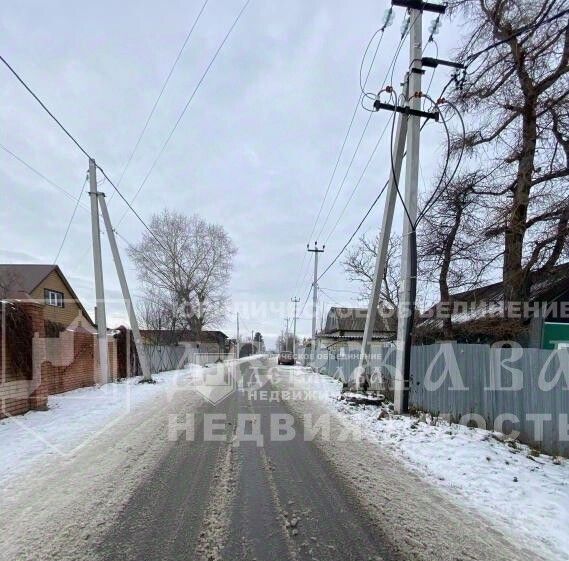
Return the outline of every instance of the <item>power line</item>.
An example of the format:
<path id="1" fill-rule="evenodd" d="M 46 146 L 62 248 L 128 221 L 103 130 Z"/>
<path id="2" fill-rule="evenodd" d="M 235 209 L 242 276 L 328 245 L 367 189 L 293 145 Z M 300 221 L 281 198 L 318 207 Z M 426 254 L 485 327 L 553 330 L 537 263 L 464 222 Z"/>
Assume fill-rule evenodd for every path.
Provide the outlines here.
<path id="1" fill-rule="evenodd" d="M 466 66 L 468 66 L 477 58 L 481 55 L 497 47 L 526 32 L 535 30 L 542 25 L 549 23 L 561 18 L 565 15 L 569 14 L 569 8 L 559 12 L 555 15 L 540 22 L 537 22 L 523 26 L 508 36 L 468 56 Z"/>
<path id="2" fill-rule="evenodd" d="M 9 69 L 12 73 L 25 88 L 65 133 L 88 159 L 93 159 L 90 155 L 67 129 L 55 116 L 20 76 L 0 54 L 0 59 Z M 77 201 L 78 199 L 56 184 L 51 181 L 4 146 L 1 147 L 35 173 L 53 186 L 61 190 Z M 97 166 L 109 182 L 145 227 L 150 233 L 150 230 L 140 216 L 127 201 L 114 183 L 110 179 L 101 167 Z"/>
<path id="3" fill-rule="evenodd" d="M 297 280 L 299 280 L 302 274 L 302 281 L 295 283 L 295 290 L 292 292 L 296 293 L 299 288 L 303 285 L 310 269 L 310 265 L 312 261 L 313 255 L 311 253 L 306 264 L 306 268 L 304 268 L 304 264 L 306 259 L 306 255 L 309 252 L 305 252 L 305 256 L 297 277 Z"/>
<path id="4" fill-rule="evenodd" d="M 369 157 L 367 162 L 362 171 L 351 193 L 335 223 L 325 240 L 325 244 L 328 244 L 328 242 L 337 227 L 347 208 L 359 186 L 381 142 L 389 125 L 389 119 L 385 125 Z M 393 119 L 395 116 L 395 111 L 393 114 Z"/>
<path id="5" fill-rule="evenodd" d="M 361 145 L 364 136 L 370 121 L 375 112 L 371 112 L 371 111 L 365 124 L 351 159 L 349 163 L 341 183 L 340 184 L 337 193 L 321 228 L 318 238 L 320 239 L 330 216 L 334 208 L 340 193 L 342 190 L 350 170 Z M 381 92 L 386 84 L 388 77 L 391 71 L 391 83 L 393 80 L 393 74 L 397 60 L 403 45 L 404 40 L 409 32 L 409 28 L 402 36 L 394 55 L 379 90 Z M 360 95 L 360 102 L 362 98 Z"/>
<path id="6" fill-rule="evenodd" d="M 148 232 L 163 249 L 167 252 L 169 251 L 166 247 L 158 237 L 150 228 L 135 209 L 132 205 L 124 196 L 115 184 L 109 177 L 106 173 L 104 169 L 97 165 L 97 167 L 113 188 L 116 192 L 139 221 Z M 183 267 L 178 263 L 177 263 L 180 268 L 185 272 Z"/>
<path id="7" fill-rule="evenodd" d="M 304 310 L 309 298 L 313 288 L 311 284 L 306 297 L 304 301 L 303 305 L 299 314 L 299 316 L 302 316 Z"/>
<path id="8" fill-rule="evenodd" d="M 344 289 L 337 289 L 326 287 L 322 288 L 321 286 L 319 290 L 325 290 L 331 292 L 349 293 L 352 294 L 360 296 L 362 295 L 362 293 L 354 290 Z"/>
<path id="9" fill-rule="evenodd" d="M 559 19 L 565 15 L 569 14 L 569 9 L 565 9 L 553 16 L 544 20 L 523 26 L 505 38 L 485 47 L 466 57 L 464 67 L 462 70 L 463 75 L 466 76 L 466 71 L 471 64 L 480 56 L 522 34 L 528 32 L 536 30 L 541 26 L 552 22 Z M 453 82 L 458 83 L 458 72 L 453 72 L 453 73 L 443 88 L 439 97 L 439 99 L 443 97 L 446 91 Z"/>
<path id="10" fill-rule="evenodd" d="M 325 195 L 323 199 L 311 232 L 310 237 L 311 239 L 316 227 L 316 225 L 321 214 L 327 196 L 334 178 L 350 132 L 357 112 L 358 107 L 364 96 L 360 94 L 358 97 L 358 101 L 355 108 L 347 131 L 342 144 L 341 149 L 335 164 Z M 399 42 L 398 46 L 390 64 L 388 67 L 387 72 L 379 89 L 381 91 L 382 91 L 387 81 L 387 79 L 390 73 L 394 68 L 400 52 L 404 41 L 406 37 L 409 32 L 408 28 L 402 35 Z M 349 172 L 365 133 L 373 112 L 371 112 L 366 123 L 363 131 L 349 165 L 344 176 L 343 181 L 340 187 L 340 191 L 341 190 Z M 339 192 L 338 192 L 335 200 L 330 210 L 322 228 L 319 236 L 320 238 L 326 223 L 329 217 L 337 199 Z M 371 65 L 366 78 L 366 84 L 368 78 L 371 71 Z M 353 238 L 353 235 L 352 237 L 341 252 L 342 253 Z M 384 28 L 388 25 L 389 17 L 386 20 L 386 24 L 384 24 Z M 372 152 L 372 158 L 373 154 L 377 148 L 377 145 Z M 378 44 L 378 49 L 381 42 L 381 40 Z M 371 212 L 371 208 L 368 213 Z M 336 259 L 340 256 L 338 255 Z M 376 200 L 376 203 L 379 198 Z M 369 49 L 369 43 L 368 46 Z"/>
<path id="11" fill-rule="evenodd" d="M 50 179 L 40 172 L 30 164 L 23 159 L 5 146 L 0 143 L 0 148 L 6 152 L 35 174 L 46 182 L 53 187 L 59 190 L 74 201 L 85 210 L 88 211 L 90 210 L 84 205 L 80 203 L 80 199 L 75 196 L 65 189 Z"/>
<path id="12" fill-rule="evenodd" d="M 354 238 L 357 233 L 379 200 L 383 193 L 387 187 L 389 182 L 387 181 L 382 188 L 376 198 L 373 202 L 356 228 L 346 243 L 330 264 L 328 266 L 320 275 L 317 280 L 320 280 L 331 268 L 336 262 L 343 253 Z"/>
<path id="13" fill-rule="evenodd" d="M 209 1 L 210 0 L 205 0 L 202 6 L 193 22 L 177 55 L 168 73 L 164 82 L 141 131 L 125 165 L 123 168 L 116 185 L 120 185 L 139 145 L 146 131 L 165 90 L 186 46 L 190 39 Z"/>
<path id="14" fill-rule="evenodd" d="M 76 139 L 64 126 L 47 107 L 15 70 L 6 60 L 3 56 L 0 55 L 0 59 L 4 64 L 24 87 L 34 98 L 40 105 L 57 124 L 60 128 L 73 142 L 88 159 L 90 156 L 80 143 Z"/>
<path id="15" fill-rule="evenodd" d="M 235 18 L 232 24 L 205 69 L 193 90 L 184 107 L 178 117 L 174 125 L 170 131 L 158 153 L 145 176 L 131 200 L 133 203 L 148 180 L 157 163 L 164 152 L 177 128 L 200 87 L 229 37 L 236 26 L 245 10 L 251 1 L 247 0 Z M 119 225 L 125 217 L 124 213 L 118 223 Z"/>
<path id="16" fill-rule="evenodd" d="M 53 114 L 17 73 L 0 54 L 0 59 L 10 70 L 33 97 L 75 144 L 81 151 L 85 155 L 91 160 L 93 159 L 89 154 Z M 168 250 L 157 236 L 149 227 L 139 214 L 128 201 L 120 191 L 117 186 L 110 178 L 102 167 L 97 164 L 97 167 L 106 179 L 144 227 L 160 246 L 168 253 Z M 47 178 L 8 149 L 2 146 L 2 148 L 47 182 L 66 193 L 70 197 L 77 201 L 77 198 Z M 172 256 L 176 263 L 184 273 L 188 274 L 184 267 Z M 240 12 L 241 15 L 244 9 L 248 4 L 250 0 L 248 0 Z M 233 28 L 236 22 L 234 22 Z"/>
<path id="17" fill-rule="evenodd" d="M 70 228 L 75 216 L 78 207 L 80 202 L 80 199 L 83 193 L 88 180 L 88 175 L 86 175 L 85 179 L 82 186 L 80 193 L 67 226 L 65 233 L 55 258 L 53 262 L 56 264 L 57 263 L 63 247 L 67 238 Z"/>
<path id="18" fill-rule="evenodd" d="M 318 212 L 308 239 L 311 240 L 316 228 L 316 226 L 320 217 L 334 179 L 350 133 L 363 95 L 360 93 L 352 114 L 348 127 L 342 142 L 338 156 L 335 163 L 323 198 Z M 386 25 L 380 30 L 382 34 L 377 46 L 371 63 L 367 73 L 363 86 L 361 82 L 361 72 L 366 55 L 370 45 L 377 33 L 375 32 L 369 42 L 364 53 L 360 67 L 360 89 L 364 90 L 368 80 L 378 51 L 381 44 Z M 369 122 L 369 118 L 366 124 L 366 129 Z"/>
<path id="19" fill-rule="evenodd" d="M 462 116 L 455 104 L 449 101 L 445 101 L 455 112 L 458 116 L 461 123 L 462 133 L 463 140 L 461 144 L 461 150 L 456 165 L 445 186 L 437 193 L 442 184 L 450 158 L 450 133 L 444 117 L 441 111 L 441 118 L 446 131 L 448 147 L 447 156 L 443 172 L 440 180 L 437 186 L 423 208 L 418 217 L 416 224 L 418 224 L 427 213 L 429 209 L 433 207 L 450 185 L 458 170 L 464 153 L 464 141 L 466 134 L 466 127 Z"/>

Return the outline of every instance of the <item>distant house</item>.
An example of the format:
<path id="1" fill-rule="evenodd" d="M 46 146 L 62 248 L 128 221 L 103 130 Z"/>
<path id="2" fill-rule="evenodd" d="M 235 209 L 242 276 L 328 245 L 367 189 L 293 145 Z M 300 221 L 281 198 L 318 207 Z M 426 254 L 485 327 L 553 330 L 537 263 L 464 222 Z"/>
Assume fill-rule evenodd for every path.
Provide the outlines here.
<path id="1" fill-rule="evenodd" d="M 528 302 L 505 306 L 503 283 L 499 282 L 452 295 L 449 305 L 438 302 L 420 317 L 415 328 L 415 340 L 420 343 L 430 343 L 443 339 L 443 318 L 450 316 L 452 325 L 453 339 L 465 343 L 490 343 L 501 340 L 514 340 L 525 346 L 551 349 L 560 345 L 569 346 L 569 262 L 555 267 L 548 274 L 534 273 Z"/>
<path id="2" fill-rule="evenodd" d="M 81 327 L 90 331 L 95 331 L 96 326 L 89 315 L 61 270 L 57 265 L 41 264 L 0 264 L 0 297 L 23 300 L 33 300 L 43 304 L 43 313 L 44 321 L 66 328 L 72 326 Z"/>
<path id="3" fill-rule="evenodd" d="M 316 335 L 317 348 L 321 350 L 336 350 L 341 354 L 350 350 L 357 350 L 361 348 L 367 315 L 367 308 L 331 307 L 327 315 L 326 322 L 324 329 Z M 382 309 L 377 314 L 372 336 L 372 342 L 387 342 L 396 339 L 397 324 L 396 310 Z"/>

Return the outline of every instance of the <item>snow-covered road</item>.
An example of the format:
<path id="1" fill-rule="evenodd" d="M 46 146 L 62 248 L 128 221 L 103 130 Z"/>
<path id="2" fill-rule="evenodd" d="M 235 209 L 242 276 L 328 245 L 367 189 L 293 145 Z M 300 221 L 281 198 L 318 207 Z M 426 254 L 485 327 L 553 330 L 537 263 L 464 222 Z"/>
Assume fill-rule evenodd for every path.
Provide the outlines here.
<path id="1" fill-rule="evenodd" d="M 445 481 L 440 481 L 441 455 L 449 456 L 454 440 L 466 448 L 474 433 L 455 427 L 438 452 L 428 433 L 441 429 L 430 425 L 402 430 L 401 419 L 376 420 L 372 409 L 356 409 L 335 401 L 338 385 L 331 378 L 307 377 L 301 368 L 272 368 L 274 360 L 250 359 L 239 362 L 239 379 L 227 397 L 214 404 L 205 401 L 194 383 L 205 371 L 198 369 L 161 374 L 155 386 L 122 384 L 102 401 L 95 400 L 97 389 L 82 390 L 52 400 L 53 410 L 25 415 L 41 440 L 30 441 L 31 434 L 12 419 L 0 424 L 0 450 L 6 466 L 0 481 L 0 560 L 108 560 L 115 559 L 302 560 L 441 560 L 527 561 L 537 559 L 564 560 L 550 543 L 518 528 L 504 526 L 505 510 L 492 519 L 477 500 L 468 501 L 468 485 L 455 489 L 457 482 L 447 468 Z M 466 451 L 449 461 L 453 473 L 471 458 Z M 493 466 L 502 461 L 501 443 L 493 441 L 496 449 L 487 463 Z M 550 495 L 548 501 L 552 518 L 563 515 Z M 472 467 L 474 477 L 491 477 L 478 463 Z M 522 455 L 504 451 L 513 459 L 507 466 L 522 462 Z M 173 417 L 178 428 L 179 438 L 171 438 Z M 127 412 L 123 414 L 126 394 L 130 395 Z M 563 478 L 552 480 L 563 491 Z M 430 462 L 431 472 L 420 467 Z M 437 487 L 448 483 L 446 491 Z"/>
<path id="2" fill-rule="evenodd" d="M 552 561 L 567 561 L 569 557 L 569 460 L 539 454 L 527 447 L 496 433 L 446 422 L 427 415 L 415 417 L 394 415 L 385 407 L 353 405 L 341 399 L 341 383 L 330 377 L 313 373 L 310 369 L 297 367 L 287 378 L 288 387 L 314 392 L 320 397 L 319 407 L 358 427 L 371 447 L 367 449 L 366 456 L 385 457 L 385 453 L 400 459 L 405 467 L 445 493 L 446 497 L 463 509 L 483 516 L 492 527 L 528 549 L 532 549 Z M 384 477 L 383 471 L 377 478 Z"/>

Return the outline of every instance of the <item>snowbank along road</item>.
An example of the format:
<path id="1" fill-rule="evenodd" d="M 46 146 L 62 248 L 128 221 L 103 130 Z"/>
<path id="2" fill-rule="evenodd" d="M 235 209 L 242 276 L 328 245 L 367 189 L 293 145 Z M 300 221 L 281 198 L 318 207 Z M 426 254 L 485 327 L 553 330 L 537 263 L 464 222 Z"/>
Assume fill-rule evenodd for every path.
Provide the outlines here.
<path id="1" fill-rule="evenodd" d="M 0 559 L 4 560 L 51 559 L 64 560 L 274 560 L 461 560 L 508 561 L 541 559 L 538 555 L 522 548 L 488 522 L 464 510 L 372 442 L 323 406 L 311 392 L 298 391 L 295 381 L 299 369 L 275 367 L 271 359 L 246 360 L 224 368 L 224 380 L 236 384 L 226 397 L 206 400 L 190 374 L 169 389 L 157 391 L 156 396 L 69 457 L 52 456 L 5 484 L 0 498 L 2 510 Z"/>

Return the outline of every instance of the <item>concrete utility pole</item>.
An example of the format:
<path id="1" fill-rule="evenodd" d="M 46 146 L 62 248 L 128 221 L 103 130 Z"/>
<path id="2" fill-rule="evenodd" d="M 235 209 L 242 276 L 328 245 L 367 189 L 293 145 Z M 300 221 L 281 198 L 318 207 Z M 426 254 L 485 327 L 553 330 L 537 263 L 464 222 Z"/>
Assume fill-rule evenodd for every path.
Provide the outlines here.
<path id="1" fill-rule="evenodd" d="M 290 350 L 288 348 L 289 328 L 289 319 L 288 317 L 284 320 L 286 324 L 286 326 L 284 336 L 284 342 L 285 346 L 284 350 L 286 351 Z"/>
<path id="2" fill-rule="evenodd" d="M 316 361 L 316 325 L 317 303 L 317 291 L 318 269 L 318 254 L 324 252 L 325 248 L 324 244 L 320 250 L 318 247 L 317 242 L 314 242 L 314 248 L 311 249 L 308 243 L 307 248 L 308 252 L 314 253 L 314 278 L 312 288 L 313 286 L 313 298 L 312 321 L 312 344 L 311 348 L 312 362 Z"/>
<path id="3" fill-rule="evenodd" d="M 422 57 L 422 12 L 427 11 L 445 13 L 445 6 L 417 0 L 392 0 L 392 4 L 409 8 L 410 18 L 410 41 L 409 112 L 405 189 L 404 201 L 406 208 L 403 225 L 401 268 L 401 282 L 398 315 L 397 344 L 397 354 L 394 395 L 394 410 L 399 413 L 408 412 L 409 404 L 410 367 L 411 353 L 411 338 L 415 309 L 417 272 L 416 231 L 420 146 L 420 130 L 421 86 L 423 70 Z"/>
<path id="4" fill-rule="evenodd" d="M 115 237 L 107 207 L 104 193 L 98 193 L 99 205 L 101 209 L 115 265 L 128 315 L 131 328 L 143 376 L 142 379 L 146 382 L 152 381 L 152 377 L 146 356 L 138 324 L 131 297 Z"/>
<path id="5" fill-rule="evenodd" d="M 236 338 L 236 359 L 240 358 L 239 357 L 240 346 L 239 321 L 239 314 L 237 311 L 236 318 L 237 327 Z"/>
<path id="6" fill-rule="evenodd" d="M 98 196 L 96 172 L 96 164 L 93 159 L 89 159 L 89 169 L 91 221 L 95 284 L 96 297 L 95 318 L 98 334 L 97 338 L 98 342 L 101 384 L 106 384 L 109 380 L 108 350 L 106 317 L 103 274 L 101 252 L 100 229 L 98 203 Z"/>
<path id="7" fill-rule="evenodd" d="M 405 114 L 407 123 L 407 150 L 403 234 L 402 238 L 401 283 L 398 312 L 397 351 L 397 363 L 395 377 L 395 411 L 400 413 L 408 411 L 409 397 L 411 338 L 415 306 L 417 266 L 416 240 L 417 203 L 419 164 L 420 117 L 438 120 L 439 116 L 438 112 L 426 112 L 421 110 L 421 80 L 423 72 L 422 45 L 422 12 L 427 11 L 445 14 L 446 6 L 420 0 L 392 0 L 392 6 L 400 6 L 409 9 L 410 35 L 410 64 L 407 82 L 408 86 L 407 96 L 408 102 L 406 107 L 384 103 L 378 98 L 374 103 L 375 110 L 386 109 Z M 376 264 L 374 284 L 366 324 L 366 333 L 360 356 L 360 366 L 365 366 L 372 334 L 380 288 L 385 266 L 385 251 L 382 244 L 387 244 L 388 238 L 385 234 L 386 226 L 390 227 L 393 211 L 388 193 L 381 241 Z M 397 154 L 389 182 L 398 185 L 393 176 L 398 176 L 400 172 L 400 162 L 397 170 Z M 405 136 L 398 131 L 396 149 L 398 153 L 405 142 Z M 443 61 L 430 60 L 435 64 Z"/>
<path id="8" fill-rule="evenodd" d="M 382 285 L 385 271 L 388 247 L 390 238 L 400 176 L 404 154 L 407 134 L 408 118 L 407 113 L 399 113 L 395 142 L 395 152 L 393 156 L 393 166 L 391 170 L 382 219 L 382 223 L 378 241 L 373 283 L 369 301 L 359 362 L 359 372 L 368 376 L 370 348 L 376 319 Z M 408 85 L 409 75 L 406 74 L 402 89 L 402 96 L 406 101 L 408 97 Z M 356 376 L 355 384 L 357 390 L 360 380 L 360 376 Z"/>
<path id="9" fill-rule="evenodd" d="M 414 312 L 414 299 L 411 288 L 411 283 L 416 281 L 416 256 L 412 257 L 415 241 L 415 225 L 417 217 L 418 180 L 419 170 L 420 116 L 410 115 L 408 127 L 406 171 L 404 203 L 407 210 L 404 214 L 403 225 L 401 267 L 401 280 L 398 315 L 396 368 L 394 384 L 394 406 L 396 413 L 408 412 L 410 345 L 408 338 L 409 323 Z M 410 12 L 410 47 L 409 108 L 416 110 L 421 110 L 421 96 L 420 98 L 422 75 L 422 10 L 412 8 Z"/>
<path id="10" fill-rule="evenodd" d="M 293 355 L 296 361 L 296 333 L 297 311 L 297 305 L 300 301 L 300 299 L 296 297 L 292 298 L 291 299 L 291 300 L 294 304 L 293 327 Z"/>

